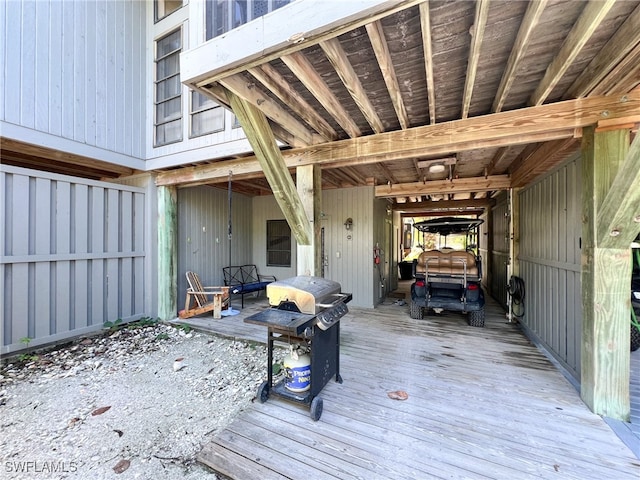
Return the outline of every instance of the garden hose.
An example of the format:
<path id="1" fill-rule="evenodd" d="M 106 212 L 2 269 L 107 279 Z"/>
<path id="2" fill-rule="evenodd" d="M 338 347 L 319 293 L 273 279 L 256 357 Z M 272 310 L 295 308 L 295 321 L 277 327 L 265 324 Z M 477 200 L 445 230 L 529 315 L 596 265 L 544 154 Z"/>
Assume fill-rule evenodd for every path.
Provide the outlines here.
<path id="1" fill-rule="evenodd" d="M 512 312 L 515 317 L 522 318 L 525 312 L 524 304 L 525 294 L 525 286 L 524 281 L 522 278 L 515 276 L 511 276 L 507 288 L 507 292 L 511 299 Z"/>

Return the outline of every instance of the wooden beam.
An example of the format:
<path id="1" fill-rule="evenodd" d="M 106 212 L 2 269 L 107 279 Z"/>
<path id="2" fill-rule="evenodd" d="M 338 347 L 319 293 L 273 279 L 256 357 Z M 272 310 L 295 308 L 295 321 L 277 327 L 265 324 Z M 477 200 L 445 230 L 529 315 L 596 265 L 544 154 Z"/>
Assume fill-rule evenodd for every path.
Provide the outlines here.
<path id="1" fill-rule="evenodd" d="M 630 370 L 629 287 L 631 280 L 631 261 L 629 243 L 623 248 L 602 248 L 596 243 L 601 234 L 597 220 L 602 205 L 612 186 L 613 181 L 626 155 L 617 131 L 595 133 L 594 128 L 589 127 L 584 130 L 582 140 L 582 233 L 581 265 L 582 305 L 581 393 L 581 398 L 594 413 L 623 421 L 629 421 L 630 413 L 629 388 Z"/>
<path id="2" fill-rule="evenodd" d="M 463 98 L 462 113 L 461 118 L 464 119 L 468 117 L 469 111 L 477 70 L 483 37 L 489 10 L 489 0 L 476 0 L 476 5 L 474 23 L 472 29 L 470 51 L 467 64 L 467 68 Z"/>
<path id="3" fill-rule="evenodd" d="M 407 129 L 409 125 L 408 117 L 404 103 L 401 94 L 396 74 L 381 23 L 378 21 L 366 24 L 366 29 L 385 82 L 394 108 L 402 129 Z"/>
<path id="4" fill-rule="evenodd" d="M 321 77 L 302 53 L 294 53 L 280 58 L 315 97 L 327 111 L 345 131 L 352 138 L 363 135 L 355 122 Z"/>
<path id="5" fill-rule="evenodd" d="M 240 122 L 270 185 L 275 198 L 283 213 L 298 243 L 302 245 L 309 245 L 312 241 L 312 229 L 290 174 L 283 160 L 270 129 L 266 118 L 260 110 L 245 100 L 237 96 L 232 91 L 226 94 Z"/>
<path id="6" fill-rule="evenodd" d="M 297 119 L 273 101 L 269 96 L 264 94 L 251 82 L 239 75 L 226 77 L 221 83 L 224 87 L 239 97 L 250 103 L 263 112 L 263 114 L 270 118 L 295 136 L 301 139 L 306 145 L 310 145 L 323 142 L 322 138 L 310 131 Z"/>
<path id="7" fill-rule="evenodd" d="M 247 70 L 258 80 L 277 97 L 301 118 L 305 121 L 313 128 L 327 141 L 331 141 L 337 139 L 338 135 L 334 128 L 321 116 L 311 106 L 298 92 L 294 90 L 280 74 L 269 64 Z"/>
<path id="8" fill-rule="evenodd" d="M 433 70 L 433 54 L 431 36 L 431 28 L 429 4 L 429 0 L 426 0 L 419 5 L 421 28 L 423 43 L 424 57 L 427 83 L 428 105 L 429 103 L 430 124 L 436 124 L 435 96 L 435 84 Z"/>
<path id="9" fill-rule="evenodd" d="M 313 232 L 312 236 L 312 240 L 309 245 L 297 244 L 297 274 L 301 275 L 322 276 L 322 267 L 323 263 L 322 254 L 321 232 L 322 190 L 321 180 L 322 174 L 320 167 L 313 165 L 307 165 L 296 168 L 296 176 L 297 190 L 305 212 L 311 223 Z"/>
<path id="10" fill-rule="evenodd" d="M 470 178 L 461 178 L 450 180 L 441 180 L 422 182 L 417 182 L 393 185 L 383 185 L 375 187 L 375 194 L 376 198 L 385 198 L 401 196 L 429 195 L 436 194 L 450 194 L 477 191 L 504 190 L 510 188 L 510 178 L 506 175 L 496 175 L 498 176 Z"/>
<path id="11" fill-rule="evenodd" d="M 438 210 L 464 210 L 469 209 L 476 210 L 492 206 L 496 203 L 495 199 L 470 199 L 468 200 L 454 200 L 432 201 L 424 201 L 409 205 L 394 206 L 392 210 L 396 210 L 409 213 L 408 212 Z"/>
<path id="12" fill-rule="evenodd" d="M 640 91 L 633 91 L 623 96 L 591 97 L 481 116 L 374 135 L 284 151 L 282 154 L 288 166 L 293 167 L 304 164 L 320 164 L 324 166 L 359 165 L 384 161 L 421 157 L 427 152 L 431 155 L 438 155 L 484 148 L 524 144 L 574 137 L 575 129 L 594 124 L 604 118 L 610 119 L 635 115 L 640 107 Z M 234 175 L 260 172 L 261 166 L 255 158 L 249 157 L 245 159 L 224 161 L 192 169 L 183 169 L 159 173 L 155 182 L 159 185 L 198 182 L 227 177 L 230 169 Z"/>
<path id="13" fill-rule="evenodd" d="M 606 196 L 597 212 L 596 229 L 598 233 L 597 246 L 604 248 L 624 248 L 631 244 L 640 231 L 640 135 L 637 134 L 616 175 Z M 614 140 L 619 144 L 612 145 L 616 152 L 626 150 L 629 143 L 629 130 L 618 130 Z"/>
<path id="14" fill-rule="evenodd" d="M 175 319 L 177 312 L 177 259 L 178 255 L 177 226 L 177 188 L 173 186 L 160 186 L 157 191 L 158 212 L 158 317 L 164 321 Z"/>
<path id="15" fill-rule="evenodd" d="M 549 95 L 573 62 L 611 8 L 615 4 L 615 0 L 591 0 L 585 7 L 582 13 L 572 28 L 555 58 L 548 67 L 542 80 L 532 95 L 529 101 L 529 105 L 541 105 Z"/>
<path id="16" fill-rule="evenodd" d="M 369 99 L 356 73 L 348 59 L 338 39 L 334 38 L 320 43 L 322 49 L 349 92 L 375 133 L 382 133 L 385 129 L 379 117 Z"/>
<path id="17" fill-rule="evenodd" d="M 623 24 L 592 60 L 570 87 L 567 92 L 564 98 L 579 98 L 589 95 L 596 87 L 632 50 L 636 45 L 640 43 L 640 6 L 639 4 Z"/>
<path id="18" fill-rule="evenodd" d="M 533 0 L 528 3 L 528 6 L 519 29 L 514 45 L 512 49 L 495 98 L 492 107 L 492 112 L 500 112 L 509 93 L 515 79 L 517 75 L 521 60 L 524 58 L 529 41 L 548 2 L 548 0 Z"/>
<path id="19" fill-rule="evenodd" d="M 129 167 L 94 159 L 89 157 L 79 155 L 58 150 L 44 146 L 27 143 L 9 138 L 4 137 L 0 137 L 0 147 L 3 152 L 11 152 L 26 155 L 33 159 L 37 158 L 48 159 L 58 162 L 75 165 L 77 170 L 78 166 L 104 172 L 110 172 L 112 177 L 127 176 L 134 174 L 135 170 Z"/>

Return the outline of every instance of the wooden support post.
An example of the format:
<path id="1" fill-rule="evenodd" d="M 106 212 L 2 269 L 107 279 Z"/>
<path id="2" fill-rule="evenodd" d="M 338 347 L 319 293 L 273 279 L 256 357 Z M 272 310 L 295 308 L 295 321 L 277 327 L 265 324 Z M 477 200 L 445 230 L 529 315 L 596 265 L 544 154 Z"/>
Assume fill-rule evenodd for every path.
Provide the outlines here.
<path id="1" fill-rule="evenodd" d="M 297 191 L 301 201 L 307 217 L 310 221 L 312 226 L 312 240 L 310 245 L 302 245 L 298 242 L 297 251 L 297 275 L 305 275 L 320 276 L 322 271 L 321 230 L 321 211 L 322 201 L 321 178 L 322 171 L 320 167 L 316 165 L 298 166 L 296 170 Z"/>
<path id="2" fill-rule="evenodd" d="M 176 318 L 177 306 L 177 186 L 159 186 L 158 192 L 158 316 L 162 321 Z"/>
<path id="3" fill-rule="evenodd" d="M 629 305 L 631 265 L 630 244 L 602 247 L 597 240 L 601 237 L 597 220 L 599 212 L 616 176 L 628 173 L 621 169 L 629 147 L 630 130 L 619 130 L 596 133 L 593 127 L 583 129 L 582 146 L 582 280 L 582 301 L 583 313 L 581 363 L 581 397 L 594 413 L 628 422 L 630 415 L 629 381 L 630 377 L 630 348 Z"/>

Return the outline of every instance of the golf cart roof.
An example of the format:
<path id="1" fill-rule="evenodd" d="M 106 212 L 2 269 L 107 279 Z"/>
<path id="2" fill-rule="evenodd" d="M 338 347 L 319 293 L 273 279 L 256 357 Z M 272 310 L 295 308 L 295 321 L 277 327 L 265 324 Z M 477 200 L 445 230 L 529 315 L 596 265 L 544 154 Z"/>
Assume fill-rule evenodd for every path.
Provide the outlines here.
<path id="1" fill-rule="evenodd" d="M 459 234 L 466 233 L 482 224 L 485 220 L 479 219 L 464 218 L 454 217 L 443 217 L 416 223 L 412 226 L 419 231 L 425 233 L 437 233 L 444 236 L 451 234 Z"/>

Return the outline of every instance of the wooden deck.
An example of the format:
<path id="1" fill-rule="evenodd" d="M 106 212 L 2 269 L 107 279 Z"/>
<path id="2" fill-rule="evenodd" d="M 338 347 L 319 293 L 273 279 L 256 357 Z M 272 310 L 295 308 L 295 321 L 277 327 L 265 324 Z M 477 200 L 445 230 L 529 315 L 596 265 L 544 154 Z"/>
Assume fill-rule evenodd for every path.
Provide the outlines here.
<path id="1" fill-rule="evenodd" d="M 640 461 L 599 416 L 590 412 L 569 382 L 513 324 L 508 324 L 498 305 L 489 304 L 486 328 L 470 328 L 462 315 L 452 314 L 412 321 L 407 306 L 394 305 L 392 300 L 374 310 L 354 309 L 341 321 L 341 384 L 330 381 L 321 393 L 325 407 L 320 421 L 312 422 L 307 408 L 276 398 L 254 404 L 203 448 L 197 460 L 233 479 L 423 479 L 430 478 L 555 479 L 640 479 Z M 264 341 L 267 333 L 265 328 L 243 323 L 243 318 L 267 306 L 266 301 L 248 302 L 240 315 L 214 320 L 203 317 L 188 320 L 195 326 L 228 336 Z M 410 396 L 406 401 L 391 400 L 386 392 L 403 389 Z"/>

